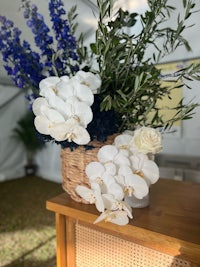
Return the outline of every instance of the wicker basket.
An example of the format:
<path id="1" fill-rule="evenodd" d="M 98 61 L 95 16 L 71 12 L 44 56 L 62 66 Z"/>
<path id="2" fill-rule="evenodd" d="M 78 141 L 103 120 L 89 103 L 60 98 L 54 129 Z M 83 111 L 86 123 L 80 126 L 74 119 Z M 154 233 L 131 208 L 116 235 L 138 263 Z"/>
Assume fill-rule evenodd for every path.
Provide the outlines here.
<path id="1" fill-rule="evenodd" d="M 84 185 L 89 187 L 89 181 L 85 173 L 85 167 L 92 161 L 97 161 L 97 153 L 99 149 L 103 146 L 108 144 L 112 144 L 116 135 L 113 135 L 108 137 L 107 141 L 105 142 L 92 141 L 89 145 L 95 146 L 93 147 L 95 148 L 88 150 L 87 150 L 82 146 L 80 146 L 73 151 L 73 152 L 68 148 L 63 149 L 61 150 L 62 172 L 62 187 L 71 197 L 71 198 L 77 202 L 81 202 L 86 204 L 89 203 L 76 194 L 75 189 L 77 185 Z"/>

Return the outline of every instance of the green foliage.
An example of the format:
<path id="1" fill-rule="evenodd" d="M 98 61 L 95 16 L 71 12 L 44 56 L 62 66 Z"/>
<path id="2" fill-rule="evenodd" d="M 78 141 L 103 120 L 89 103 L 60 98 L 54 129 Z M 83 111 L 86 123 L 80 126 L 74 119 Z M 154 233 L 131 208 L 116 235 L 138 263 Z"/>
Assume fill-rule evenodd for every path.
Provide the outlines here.
<path id="1" fill-rule="evenodd" d="M 13 130 L 13 137 L 14 137 L 21 142 L 27 150 L 27 151 L 34 152 L 43 148 L 44 146 L 44 142 L 43 144 L 37 135 L 36 136 L 36 131 L 34 125 L 34 117 L 35 117 L 32 111 L 28 111 L 17 123 L 17 128 L 16 126 Z"/>
<path id="2" fill-rule="evenodd" d="M 98 63 L 100 75 L 102 79 L 102 86 L 100 94 L 102 98 L 101 109 L 104 110 L 114 109 L 118 115 L 121 129 L 134 129 L 136 126 L 141 125 L 156 127 L 164 126 L 166 128 L 171 127 L 175 121 L 187 119 L 191 117 L 194 109 L 199 105 L 194 103 L 183 104 L 183 98 L 178 106 L 172 108 L 177 111 L 174 117 L 165 122 L 160 112 L 161 110 L 157 105 L 157 100 L 170 95 L 172 90 L 186 84 L 188 80 L 200 79 L 200 65 L 192 65 L 176 73 L 173 86 L 165 86 L 161 85 L 161 70 L 157 69 L 156 66 L 164 56 L 174 52 L 178 47 L 183 46 L 188 50 L 191 49 L 189 43 L 182 35 L 186 28 L 191 27 L 186 25 L 188 20 L 194 11 L 195 3 L 191 0 L 183 0 L 184 15 L 177 14 L 177 24 L 172 28 L 166 26 L 166 22 L 170 19 L 171 13 L 176 9 L 172 6 L 168 5 L 168 0 L 148 0 L 149 9 L 144 14 L 130 13 L 121 9 L 114 14 L 113 7 L 115 0 L 97 0 L 99 11 L 99 16 L 98 27 L 96 31 L 96 38 L 95 43 L 91 44 L 91 49 Z M 129 30 L 134 28 L 139 21 L 141 24 L 141 31 L 132 35 L 128 34 Z M 147 51 L 150 45 L 154 47 L 151 57 L 147 57 Z M 149 116 L 150 112 L 154 116 Z"/>

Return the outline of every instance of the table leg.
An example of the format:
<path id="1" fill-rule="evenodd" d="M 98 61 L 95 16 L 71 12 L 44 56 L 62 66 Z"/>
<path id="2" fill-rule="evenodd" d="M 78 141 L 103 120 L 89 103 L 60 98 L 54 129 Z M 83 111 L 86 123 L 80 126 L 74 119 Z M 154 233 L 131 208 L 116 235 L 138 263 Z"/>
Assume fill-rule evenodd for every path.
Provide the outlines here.
<path id="1" fill-rule="evenodd" d="M 66 254 L 67 254 L 66 247 L 66 218 L 64 215 L 56 213 L 56 237 L 57 247 L 56 251 L 57 261 L 57 267 L 67 267 Z"/>
<path id="2" fill-rule="evenodd" d="M 69 217 L 66 217 L 66 236 L 67 254 L 67 266 L 71 267 L 75 267 L 76 266 L 75 251 L 75 220 Z"/>

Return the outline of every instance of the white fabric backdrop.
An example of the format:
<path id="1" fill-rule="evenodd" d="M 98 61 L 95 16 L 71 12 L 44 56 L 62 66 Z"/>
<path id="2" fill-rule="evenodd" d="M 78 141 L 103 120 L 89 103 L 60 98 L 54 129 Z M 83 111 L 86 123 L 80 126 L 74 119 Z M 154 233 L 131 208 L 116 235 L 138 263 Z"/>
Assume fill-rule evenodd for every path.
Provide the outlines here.
<path id="1" fill-rule="evenodd" d="M 21 116 L 25 111 L 25 103 L 24 94 L 21 94 L 15 97 L 13 101 L 10 102 L 6 105 L 3 104 L 19 92 L 19 90 L 16 87 L 0 85 L 0 181 L 6 180 L 14 178 L 23 176 L 24 174 L 23 166 L 24 166 L 26 158 L 25 152 L 23 146 L 19 143 L 12 137 L 11 138 L 12 133 L 12 129 L 16 126 L 16 123 Z"/>
<path id="2" fill-rule="evenodd" d="M 61 167 L 60 150 L 60 146 L 55 144 L 50 143 L 46 143 L 46 148 L 38 152 L 35 159 L 37 164 L 38 164 L 39 169 L 37 174 L 41 177 L 48 180 L 56 182 L 61 183 Z"/>
<path id="3" fill-rule="evenodd" d="M 27 110 L 27 104 L 23 93 L 17 95 L 19 89 L 13 86 L 5 85 L 0 85 L 0 181 L 3 181 L 16 178 L 23 177 L 25 174 L 24 167 L 26 163 L 26 152 L 22 144 L 12 137 L 12 131 L 16 126 L 18 121 L 21 117 Z M 35 160 L 39 168 L 38 175 L 46 179 L 57 182 L 61 183 L 61 177 L 60 146 L 53 144 L 46 144 L 46 148 L 38 152 Z M 7 104 L 4 103 L 8 101 L 14 96 L 16 97 Z"/>

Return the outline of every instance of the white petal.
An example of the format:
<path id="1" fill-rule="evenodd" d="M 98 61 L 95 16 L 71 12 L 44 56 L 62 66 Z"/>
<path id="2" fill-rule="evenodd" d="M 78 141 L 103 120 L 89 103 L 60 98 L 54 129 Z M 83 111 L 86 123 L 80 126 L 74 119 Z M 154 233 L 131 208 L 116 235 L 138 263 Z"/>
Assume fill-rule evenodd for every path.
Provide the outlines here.
<path id="1" fill-rule="evenodd" d="M 112 175 L 115 175 L 117 170 L 116 165 L 115 164 L 111 162 L 108 162 L 104 164 L 105 170 L 106 168 L 106 172 Z"/>
<path id="2" fill-rule="evenodd" d="M 120 184 L 124 189 L 125 181 L 125 176 L 123 175 L 117 174 L 119 175 L 115 175 L 115 179 L 118 184 Z"/>
<path id="3" fill-rule="evenodd" d="M 61 80 L 57 85 L 58 90 L 57 95 L 64 100 L 66 100 L 71 97 L 75 95 L 75 88 L 73 86 L 73 82 L 72 84 L 71 80 L 67 80 L 67 81 L 62 79 Z"/>
<path id="4" fill-rule="evenodd" d="M 150 160 L 149 160 L 145 161 L 145 162 L 143 166 L 142 171 L 146 179 L 147 178 L 150 182 L 152 184 L 153 184 L 157 182 L 159 178 L 159 169 L 156 163 Z"/>
<path id="5" fill-rule="evenodd" d="M 80 145 L 84 145 L 89 143 L 90 141 L 90 136 L 87 130 L 84 128 L 80 126 L 76 126 L 73 131 L 74 135 L 73 140 L 76 144 Z"/>
<path id="6" fill-rule="evenodd" d="M 50 122 L 47 118 L 46 116 L 40 115 L 36 117 L 35 116 L 34 123 L 36 130 L 42 134 L 47 135 L 51 134 L 50 133 L 49 131 L 51 123 Z"/>
<path id="7" fill-rule="evenodd" d="M 129 157 L 131 150 L 123 149 L 118 149 L 120 154 L 124 155 L 125 157 Z"/>
<path id="8" fill-rule="evenodd" d="M 144 162 L 148 160 L 148 156 L 146 154 L 140 153 L 137 153 L 133 154 L 131 157 L 130 155 L 131 164 L 132 162 L 132 167 L 136 170 L 141 170 L 143 167 Z"/>
<path id="9" fill-rule="evenodd" d="M 70 80 L 69 77 L 70 76 L 65 75 L 63 76 L 61 76 L 60 79 L 61 81 L 68 82 Z"/>
<path id="10" fill-rule="evenodd" d="M 114 176 L 106 172 L 105 171 L 102 175 L 103 182 L 108 186 L 113 183 L 115 182 L 115 180 Z"/>
<path id="11" fill-rule="evenodd" d="M 108 193 L 113 195 L 116 200 L 122 200 L 124 197 L 124 193 L 123 189 L 120 185 L 115 182 L 116 183 L 110 183 L 108 189 Z"/>
<path id="12" fill-rule="evenodd" d="M 119 153 L 115 156 L 114 161 L 114 163 L 120 166 L 123 165 L 131 166 L 130 165 L 130 161 L 128 157 L 121 153 Z"/>
<path id="13" fill-rule="evenodd" d="M 101 214 L 94 222 L 95 224 L 101 221 L 106 220 L 104 221 L 109 222 L 119 225 L 124 225 L 128 224 L 129 220 L 126 212 L 125 211 L 121 211 L 120 210 L 116 211 L 106 211 Z"/>
<path id="14" fill-rule="evenodd" d="M 132 175 L 133 173 L 132 169 L 128 166 L 126 165 L 121 165 L 118 172 L 119 175 L 123 175 L 124 176 L 128 175 Z"/>
<path id="15" fill-rule="evenodd" d="M 75 94 L 79 100 L 79 101 L 83 101 L 84 102 L 88 105 L 91 106 L 93 104 L 94 100 L 94 96 L 91 90 L 88 86 L 85 85 L 80 83 L 81 82 L 76 81 L 75 90 Z"/>
<path id="16" fill-rule="evenodd" d="M 85 170 L 87 177 L 91 180 L 96 180 L 97 178 L 101 178 L 102 175 L 105 171 L 105 169 L 103 165 L 99 162 L 91 162 L 86 166 Z"/>
<path id="17" fill-rule="evenodd" d="M 102 147 L 101 147 L 98 152 L 97 157 L 100 162 L 105 163 L 111 161 L 113 161 L 114 158 L 118 152 L 117 148 L 113 145 L 106 145 Z"/>
<path id="18" fill-rule="evenodd" d="M 79 126 L 75 119 L 70 119 L 66 121 L 66 122 L 53 125 L 50 129 L 50 133 L 52 137 L 56 139 L 58 141 L 62 141 L 66 140 L 70 142 L 73 141 L 79 145 L 83 145 L 87 144 L 90 140 L 90 137 L 88 132 L 83 127 Z"/>
<path id="19" fill-rule="evenodd" d="M 56 123 L 60 123 L 65 122 L 65 120 L 63 116 L 56 110 L 49 108 L 47 108 L 43 109 L 42 107 L 42 114 L 46 116 L 52 124 Z"/>
<path id="20" fill-rule="evenodd" d="M 99 212 L 103 212 L 105 208 L 104 207 L 104 203 L 102 198 L 101 193 L 100 193 L 96 191 L 94 193 L 95 199 L 96 197 L 95 205 L 97 209 Z"/>
<path id="21" fill-rule="evenodd" d="M 57 84 L 59 81 L 60 83 L 60 78 L 56 76 L 50 76 L 52 77 L 48 77 L 40 81 L 39 86 L 39 88 L 43 89 L 41 88 L 48 86 L 53 86 Z"/>
<path id="22" fill-rule="evenodd" d="M 94 97 L 92 92 L 90 88 L 87 86 L 83 84 L 81 84 L 81 82 L 74 77 L 67 82 L 62 81 L 57 85 L 58 89 L 58 95 L 64 99 L 66 100 L 70 97 L 74 96 L 77 97 L 78 100 L 90 106 L 92 105 L 94 101 Z"/>
<path id="23" fill-rule="evenodd" d="M 128 217 L 132 219 L 133 218 L 132 213 L 132 208 L 127 204 L 129 203 L 123 202 L 123 210 L 126 211 L 126 212 L 128 216 Z"/>
<path id="24" fill-rule="evenodd" d="M 115 224 L 123 226 L 121 225 L 124 225 L 128 224 L 129 221 L 128 216 L 126 212 L 127 211 L 123 211 L 119 210 L 118 211 L 114 211 L 110 214 L 110 218 L 111 217 L 109 221 Z"/>
<path id="25" fill-rule="evenodd" d="M 40 81 L 39 85 L 40 91 L 40 95 L 45 97 L 48 98 L 56 94 L 56 86 L 58 82 L 59 84 L 60 78 L 58 77 L 52 77 L 54 76 L 50 77 L 44 79 Z"/>
<path id="26" fill-rule="evenodd" d="M 115 183 L 115 181 L 114 176 L 113 176 L 110 174 L 106 172 L 103 173 L 101 178 L 102 178 L 101 190 L 103 194 L 108 193 L 109 188 L 110 184 Z"/>
<path id="27" fill-rule="evenodd" d="M 132 136 L 127 134 L 123 134 L 119 135 L 115 138 L 114 143 L 118 149 L 129 149 L 129 144 L 132 138 Z"/>
<path id="28" fill-rule="evenodd" d="M 76 193 L 81 196 L 81 197 L 87 201 L 91 204 L 94 204 L 96 200 L 93 194 L 93 190 L 90 189 L 84 186 L 78 185 L 75 189 Z"/>
<path id="29" fill-rule="evenodd" d="M 41 107 L 44 106 L 49 107 L 48 103 L 46 99 L 42 97 L 39 97 L 35 99 L 33 103 L 32 108 L 33 112 L 36 116 L 41 115 Z"/>
<path id="30" fill-rule="evenodd" d="M 49 97 L 48 100 L 49 105 L 62 114 L 66 119 L 68 118 L 67 109 L 67 105 L 64 100 L 59 97 L 55 95 L 56 96 Z"/>
<path id="31" fill-rule="evenodd" d="M 65 122 L 61 123 L 58 123 L 51 126 L 49 131 L 51 136 L 57 141 L 62 141 L 67 140 L 68 136 L 68 128 Z"/>
<path id="32" fill-rule="evenodd" d="M 133 174 L 132 178 L 130 175 L 129 177 L 127 176 L 126 175 L 125 179 L 126 180 L 128 185 L 128 183 L 133 187 L 134 191 L 133 192 L 134 196 L 140 199 L 141 199 L 146 196 L 149 192 L 149 188 L 148 188 L 147 184 L 144 179 L 137 175 Z M 129 178 L 129 181 L 127 181 L 128 180 Z"/>
<path id="33" fill-rule="evenodd" d="M 91 108 L 89 106 L 82 102 L 76 101 L 74 104 L 73 108 L 73 112 L 72 116 L 74 115 L 78 117 L 80 121 L 80 125 L 81 123 L 84 127 L 88 127 L 86 126 L 91 122 L 93 118 L 93 114 Z"/>
<path id="34" fill-rule="evenodd" d="M 105 194 L 102 194 L 102 197 L 104 204 L 105 209 L 110 210 L 111 210 L 111 209 L 113 206 L 113 202 L 117 201 L 115 200 L 113 195 L 111 194 L 107 194 L 109 193 Z"/>
<path id="35" fill-rule="evenodd" d="M 94 222 L 94 224 L 98 223 L 106 219 L 106 218 L 108 214 L 107 213 L 109 212 L 106 211 L 102 213 Z"/>
<path id="36" fill-rule="evenodd" d="M 91 181 L 90 186 L 92 190 L 97 192 L 100 193 L 101 193 L 101 190 L 99 184 L 96 182 L 92 182 Z"/>
<path id="37" fill-rule="evenodd" d="M 77 72 L 75 77 L 83 83 L 87 85 L 89 87 L 90 87 L 94 94 L 97 93 L 98 88 L 100 88 L 101 84 L 101 80 L 99 75 L 96 75 L 90 72 L 79 71 Z"/>

